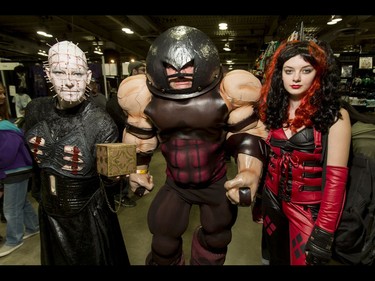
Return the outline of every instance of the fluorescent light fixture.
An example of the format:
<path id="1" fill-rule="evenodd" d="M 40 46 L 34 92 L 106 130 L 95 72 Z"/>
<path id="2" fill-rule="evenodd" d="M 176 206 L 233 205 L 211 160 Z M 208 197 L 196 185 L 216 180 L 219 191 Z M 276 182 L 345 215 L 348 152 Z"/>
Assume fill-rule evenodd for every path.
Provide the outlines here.
<path id="1" fill-rule="evenodd" d="M 332 15 L 330 21 L 327 22 L 327 25 L 333 25 L 340 21 L 342 21 L 342 17 L 339 15 Z"/>
<path id="2" fill-rule="evenodd" d="M 47 51 L 42 50 L 39 50 L 38 53 L 38 55 L 44 56 L 48 56 L 49 55 L 45 52 Z"/>
<path id="3" fill-rule="evenodd" d="M 101 55 L 103 55 L 103 53 L 100 47 L 95 47 L 94 52 L 95 53 Z"/>
<path id="4" fill-rule="evenodd" d="M 126 28 L 122 28 L 122 31 L 126 33 L 127 34 L 134 34 L 134 31 L 130 30 L 132 29 Z"/>
<path id="5" fill-rule="evenodd" d="M 37 31 L 37 34 L 47 37 L 53 37 L 53 35 L 45 32 L 46 31 Z"/>
<path id="6" fill-rule="evenodd" d="M 218 25 L 220 30 L 227 30 L 228 28 L 228 27 L 227 23 L 219 23 L 219 25 Z"/>
<path id="7" fill-rule="evenodd" d="M 231 51 L 231 49 L 229 43 L 228 42 L 226 43 L 225 44 L 223 48 L 223 50 L 227 51 L 227 52 Z"/>

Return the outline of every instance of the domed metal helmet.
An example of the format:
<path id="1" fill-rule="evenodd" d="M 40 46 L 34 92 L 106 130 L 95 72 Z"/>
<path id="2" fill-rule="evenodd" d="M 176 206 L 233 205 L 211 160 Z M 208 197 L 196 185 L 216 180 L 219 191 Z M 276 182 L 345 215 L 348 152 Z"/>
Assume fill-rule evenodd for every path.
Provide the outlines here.
<path id="1" fill-rule="evenodd" d="M 211 90 L 221 81 L 222 75 L 220 60 L 217 48 L 208 36 L 201 31 L 195 28 L 187 26 L 177 26 L 169 29 L 163 33 L 154 41 L 149 50 L 146 60 L 146 65 L 147 85 L 150 91 L 156 95 L 173 99 L 180 99 L 189 98 L 201 95 Z M 166 69 L 167 64 L 173 66 L 179 73 L 185 65 L 191 64 L 194 68 L 192 87 L 187 89 L 172 89 L 169 84 Z"/>

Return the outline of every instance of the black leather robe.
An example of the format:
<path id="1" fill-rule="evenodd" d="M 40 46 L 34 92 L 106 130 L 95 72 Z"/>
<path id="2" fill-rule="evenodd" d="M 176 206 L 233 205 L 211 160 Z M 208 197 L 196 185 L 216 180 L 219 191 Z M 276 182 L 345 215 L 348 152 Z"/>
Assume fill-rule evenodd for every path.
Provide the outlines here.
<path id="1" fill-rule="evenodd" d="M 26 140 L 36 137 L 45 139 L 45 146 L 36 146 L 29 143 L 31 151 L 37 148 L 43 151 L 43 155 L 33 155 L 38 157 L 41 182 L 41 191 L 39 209 L 41 247 L 41 265 L 129 265 L 129 261 L 117 215 L 109 209 L 109 204 L 114 205 L 113 196 L 109 187 L 101 188 L 96 166 L 96 143 L 103 143 L 116 142 L 118 137 L 117 127 L 108 114 L 93 103 L 86 101 L 71 109 L 59 110 L 55 107 L 56 100 L 50 96 L 32 100 L 28 105 L 26 111 L 25 132 Z M 77 162 L 68 160 L 63 157 L 72 156 L 63 151 L 66 145 L 74 146 L 78 153 L 74 156 L 82 161 Z M 72 167 L 72 171 L 61 169 L 64 165 Z M 105 199 L 107 195 L 109 202 Z"/>

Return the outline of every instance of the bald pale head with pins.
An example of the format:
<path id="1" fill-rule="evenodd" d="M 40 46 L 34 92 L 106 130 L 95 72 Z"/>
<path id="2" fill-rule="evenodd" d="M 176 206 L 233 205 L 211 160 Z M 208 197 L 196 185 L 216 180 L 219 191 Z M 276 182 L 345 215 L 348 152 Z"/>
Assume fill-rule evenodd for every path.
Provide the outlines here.
<path id="1" fill-rule="evenodd" d="M 47 77 L 52 84 L 58 100 L 57 107 L 61 109 L 65 109 L 73 107 L 79 104 L 86 99 L 85 94 L 87 90 L 86 88 L 91 80 L 92 72 L 88 68 L 86 57 L 84 52 L 74 43 L 67 41 L 63 41 L 55 44 L 49 49 L 48 56 L 48 64 L 44 66 Z"/>

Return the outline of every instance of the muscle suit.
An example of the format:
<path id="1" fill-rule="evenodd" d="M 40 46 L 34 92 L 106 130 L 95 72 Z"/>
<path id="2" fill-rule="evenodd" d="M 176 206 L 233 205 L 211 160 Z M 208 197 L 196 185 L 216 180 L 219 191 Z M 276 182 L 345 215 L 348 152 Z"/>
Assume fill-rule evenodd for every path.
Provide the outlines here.
<path id="1" fill-rule="evenodd" d="M 190 264 L 194 265 L 209 264 L 224 265 L 228 245 L 232 238 L 231 229 L 237 218 L 237 206 L 227 199 L 225 184 L 227 180 L 224 153 L 228 142 L 235 147 L 228 149 L 237 160 L 241 180 L 237 178 L 236 183 L 232 182 L 238 200 L 238 189 L 243 186 L 254 187 L 251 192 L 254 196 L 262 169 L 265 131 L 263 125 L 253 118 L 253 104 L 258 98 L 261 85 L 259 80 L 249 72 L 240 70 L 229 72 L 223 79 L 216 49 L 206 35 L 193 28 L 181 26 L 168 30 L 157 39 L 151 47 L 146 62 L 146 75 L 139 75 L 125 79 L 120 85 L 118 93 L 119 104 L 127 112 L 128 118 L 123 142 L 138 144 L 138 165 L 144 168 L 148 163 L 153 150 L 159 145 L 167 164 L 167 179 L 154 198 L 148 213 L 148 224 L 153 237 L 151 251 L 146 260 L 146 264 L 173 265 L 181 265 L 185 263 L 182 247 L 182 235 L 187 228 L 190 210 L 194 203 L 200 206 L 201 225 L 194 232 Z M 183 71 L 188 66 L 195 69 L 192 79 L 193 87 L 181 91 L 169 87 L 165 70 L 166 64 L 179 73 L 172 76 L 190 76 Z M 131 174 L 130 179 L 132 189 L 143 185 L 137 181 L 137 175 Z M 211 51 L 200 55 L 201 50 Z"/>

